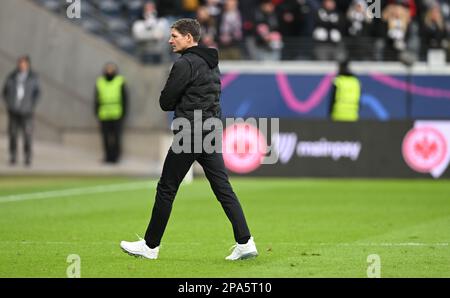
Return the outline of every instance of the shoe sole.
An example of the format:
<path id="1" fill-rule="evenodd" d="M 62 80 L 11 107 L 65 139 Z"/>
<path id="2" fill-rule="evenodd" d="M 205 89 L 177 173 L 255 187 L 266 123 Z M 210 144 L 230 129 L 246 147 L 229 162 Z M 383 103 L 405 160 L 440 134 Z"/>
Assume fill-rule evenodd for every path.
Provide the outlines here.
<path id="1" fill-rule="evenodd" d="M 143 259 L 150 259 L 152 258 L 148 258 L 141 255 L 132 253 L 128 251 L 121 247 L 122 251 L 128 254 L 128 255 L 132 256 L 136 258 Z"/>
<path id="2" fill-rule="evenodd" d="M 258 253 L 248 253 L 250 254 L 246 254 L 240 257 L 238 260 L 244 260 L 256 258 L 258 255 Z"/>
<path id="3" fill-rule="evenodd" d="M 244 255 L 243 254 L 240 258 L 233 260 L 226 259 L 229 261 L 233 261 L 244 260 L 253 259 L 257 257 L 258 255 L 258 253 L 256 252 L 251 252 L 253 253 L 249 253 Z"/>

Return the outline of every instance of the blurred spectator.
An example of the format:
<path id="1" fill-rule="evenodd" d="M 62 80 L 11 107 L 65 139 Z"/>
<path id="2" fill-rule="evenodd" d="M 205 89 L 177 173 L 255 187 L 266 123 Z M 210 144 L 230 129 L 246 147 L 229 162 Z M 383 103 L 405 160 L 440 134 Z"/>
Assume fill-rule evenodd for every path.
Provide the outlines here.
<path id="1" fill-rule="evenodd" d="M 446 32 L 450 32 L 450 1 L 446 0 L 438 0 L 439 4 L 440 2 L 441 12 L 444 20 Z"/>
<path id="2" fill-rule="evenodd" d="M 339 70 L 334 82 L 332 89 L 329 110 L 331 120 L 336 121 L 357 121 L 359 118 L 359 114 L 361 90 L 360 81 L 349 69 L 348 65 L 349 61 L 344 61 L 339 64 Z"/>
<path id="3" fill-rule="evenodd" d="M 217 18 L 221 13 L 221 0 L 205 0 L 204 2 L 209 14 L 212 18 Z"/>
<path id="4" fill-rule="evenodd" d="M 254 59 L 255 55 L 255 38 L 254 34 L 255 22 L 255 7 L 258 5 L 260 0 L 243 0 L 239 2 L 239 8 L 242 19 L 243 43 L 242 51 L 243 59 Z"/>
<path id="5" fill-rule="evenodd" d="M 336 6 L 337 11 L 341 14 L 344 15 L 348 10 L 352 2 L 352 0 L 335 0 Z M 370 1 L 373 2 L 375 1 Z M 371 2 L 366 2 L 369 3 Z"/>
<path id="6" fill-rule="evenodd" d="M 255 38 L 254 57 L 258 60 L 271 60 L 275 61 L 281 59 L 281 51 L 283 46 L 282 37 L 278 30 L 279 30 L 279 26 L 274 4 L 269 0 L 262 0 L 259 7 L 256 9 L 255 18 Z"/>
<path id="7" fill-rule="evenodd" d="M 389 0 L 401 4 L 409 10 L 411 20 L 409 25 L 407 39 L 407 51 L 406 55 L 410 55 L 414 60 L 417 60 L 420 53 L 420 27 L 419 29 L 420 23 L 420 18 L 423 13 L 418 11 L 418 8 L 423 1 L 424 0 Z"/>
<path id="8" fill-rule="evenodd" d="M 437 4 L 439 5 L 443 21 L 446 34 L 446 43 L 444 40 L 444 44 L 447 43 L 447 47 L 445 47 L 447 59 L 447 62 L 450 62 L 450 44 L 448 39 L 450 30 L 450 0 L 423 0 L 423 4 L 418 9 L 426 12 L 422 14 L 422 19 L 421 26 L 422 24 L 421 33 L 422 40 L 421 55 L 423 59 L 425 50 L 424 47 L 424 37 L 423 39 L 424 31 L 424 22 L 425 14 L 433 7 Z"/>
<path id="9" fill-rule="evenodd" d="M 370 26 L 372 23 L 372 17 L 368 13 L 366 0 L 353 0 L 347 12 L 346 17 L 347 24 L 346 29 L 347 38 L 346 43 L 348 56 L 352 58 L 352 60 L 369 60 L 372 58 L 371 51 L 372 45 L 368 39 L 370 34 Z"/>
<path id="10" fill-rule="evenodd" d="M 249 36 L 254 34 L 254 26 L 255 12 L 255 8 L 259 3 L 260 0 L 241 0 L 243 1 L 239 1 L 239 8 L 241 15 L 243 23 L 243 30 L 244 36 L 249 35 Z"/>
<path id="11" fill-rule="evenodd" d="M 314 8 L 311 0 L 284 0 L 278 5 L 276 9 L 279 21 L 279 30 L 283 38 L 284 47 L 282 53 L 282 59 L 287 60 L 296 59 L 301 56 L 304 57 L 309 57 L 310 53 L 311 47 L 308 47 L 305 41 L 305 37 L 309 38 L 312 34 L 314 22 L 313 16 Z"/>
<path id="12" fill-rule="evenodd" d="M 158 17 L 155 4 L 154 2 L 148 2 L 144 4 L 143 13 L 143 20 L 138 20 L 133 23 L 132 30 L 133 37 L 138 41 L 138 52 L 140 57 L 143 62 L 157 62 L 166 61 L 170 53 L 168 44 L 166 38 L 170 31 L 170 25 L 166 19 L 162 17 Z"/>
<path id="13" fill-rule="evenodd" d="M 383 56 L 384 60 L 398 60 L 400 54 L 407 50 L 407 44 L 408 36 L 410 29 L 410 23 L 411 21 L 410 12 L 408 8 L 402 4 L 393 3 L 386 6 L 382 13 L 382 17 L 384 28 L 385 36 L 385 40 L 384 51 Z"/>
<path id="14" fill-rule="evenodd" d="M 217 48 L 216 38 L 217 34 L 216 20 L 210 15 L 208 10 L 206 6 L 200 6 L 197 11 L 197 19 L 200 24 L 201 28 L 201 33 L 202 35 L 199 44 L 204 46 L 213 48 Z"/>
<path id="15" fill-rule="evenodd" d="M 155 0 L 156 8 L 158 13 L 158 17 L 163 17 L 168 20 L 169 24 L 171 24 L 175 22 L 175 21 L 183 16 L 183 13 L 182 0 Z"/>
<path id="16" fill-rule="evenodd" d="M 322 7 L 317 12 L 315 16 L 315 27 L 313 33 L 313 38 L 315 42 L 315 58 L 318 60 L 337 60 L 343 54 L 343 50 L 341 46 L 342 38 L 342 33 L 343 19 L 342 17 L 336 8 L 336 4 L 334 0 L 322 0 Z"/>
<path id="17" fill-rule="evenodd" d="M 131 0 L 124 2 L 124 12 L 126 13 L 126 17 L 129 24 L 133 24 L 134 22 L 142 17 L 143 6 L 144 4 L 142 0 Z"/>
<path id="18" fill-rule="evenodd" d="M 407 8 L 410 16 L 411 20 L 415 18 L 417 14 L 417 10 L 416 1 L 423 1 L 421 0 L 388 0 L 388 4 L 394 4 L 401 5 Z"/>
<path id="19" fill-rule="evenodd" d="M 120 160 L 121 154 L 122 125 L 127 113 L 128 101 L 128 97 L 126 85 L 124 77 L 118 74 L 118 68 L 116 64 L 112 63 L 108 63 L 104 66 L 103 75 L 97 78 L 95 93 L 95 113 L 97 118 L 100 122 L 104 153 L 104 162 L 109 163 L 116 163 Z"/>
<path id="20" fill-rule="evenodd" d="M 197 10 L 198 9 L 200 5 L 200 1 L 198 0 L 182 0 L 183 17 L 188 18 L 195 18 Z"/>
<path id="21" fill-rule="evenodd" d="M 435 2 L 427 11 L 424 18 L 423 22 L 422 33 L 422 57 L 426 57 L 426 55 L 429 49 L 447 49 L 448 46 L 447 33 L 443 17 L 441 11 L 439 3 Z"/>
<path id="22" fill-rule="evenodd" d="M 7 78 L 3 89 L 3 93 L 8 115 L 8 126 L 9 142 L 10 164 L 13 165 L 17 162 L 17 138 L 19 133 L 22 133 L 24 138 L 24 162 L 27 166 L 31 165 L 32 159 L 32 145 L 33 123 L 33 117 L 36 105 L 39 99 L 40 93 L 40 88 L 37 74 L 31 68 L 31 62 L 28 56 L 18 58 L 17 67 Z"/>
<path id="23" fill-rule="evenodd" d="M 424 10 L 425 12 L 427 11 L 436 5 L 439 5 L 441 14 L 445 25 L 446 32 L 450 32 L 450 1 L 448 0 L 423 0 L 423 2 L 420 8 Z"/>
<path id="24" fill-rule="evenodd" d="M 314 0 L 285 0 L 277 6 L 277 12 L 279 16 L 280 32 L 283 37 L 288 36 L 310 36 L 312 33 L 314 23 L 313 14 L 315 10 Z"/>
<path id="25" fill-rule="evenodd" d="M 219 18 L 219 30 L 218 39 L 220 51 L 219 52 L 221 59 L 228 60 L 237 60 L 241 59 L 241 43 L 243 39 L 242 24 L 242 20 L 240 12 L 238 8 L 238 0 L 225 0 L 224 7 L 223 11 Z"/>

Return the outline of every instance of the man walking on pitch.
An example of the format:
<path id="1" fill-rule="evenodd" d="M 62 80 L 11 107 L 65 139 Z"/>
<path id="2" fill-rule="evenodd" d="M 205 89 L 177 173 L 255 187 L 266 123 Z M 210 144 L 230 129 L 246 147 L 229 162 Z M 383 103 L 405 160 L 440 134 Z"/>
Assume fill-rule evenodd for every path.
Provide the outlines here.
<path id="1" fill-rule="evenodd" d="M 195 160 L 202 166 L 213 191 L 223 208 L 232 225 L 236 245 L 232 253 L 225 258 L 229 260 L 238 260 L 257 256 L 258 254 L 253 238 L 250 233 L 242 208 L 229 182 L 221 152 L 206 153 L 203 146 L 201 152 L 193 151 L 175 153 L 172 147 L 168 151 L 164 164 L 162 174 L 158 183 L 151 219 L 145 235 L 145 239 L 133 242 L 122 241 L 120 245 L 123 250 L 132 255 L 153 259 L 157 259 L 162 237 L 171 213 L 172 205 L 180 184 Z M 168 79 L 159 99 L 161 108 L 165 111 L 175 111 L 174 120 L 183 118 L 188 120 L 193 128 L 194 118 L 194 110 L 201 110 L 203 122 L 209 118 L 221 118 L 221 110 L 219 100 L 221 91 L 220 74 L 218 66 L 218 50 L 197 46 L 201 36 L 200 25 L 195 19 L 180 19 L 171 26 L 171 36 L 169 42 L 175 52 L 182 55 L 174 64 Z M 192 138 L 183 139 L 184 142 L 194 141 L 188 145 L 192 148 L 197 147 L 192 143 L 204 141 L 198 139 L 192 133 Z M 202 130 L 202 140 L 207 132 Z"/>

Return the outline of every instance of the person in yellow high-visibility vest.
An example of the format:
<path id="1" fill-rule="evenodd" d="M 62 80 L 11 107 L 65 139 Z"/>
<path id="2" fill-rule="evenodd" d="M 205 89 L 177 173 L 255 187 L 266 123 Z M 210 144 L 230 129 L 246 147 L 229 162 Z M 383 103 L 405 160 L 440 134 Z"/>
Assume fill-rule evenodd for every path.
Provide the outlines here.
<path id="1" fill-rule="evenodd" d="M 361 91 L 361 85 L 359 79 L 348 69 L 348 61 L 340 62 L 339 68 L 339 72 L 335 78 L 329 108 L 330 118 L 334 121 L 345 121 L 350 122 L 359 120 L 359 114 Z"/>
<path id="2" fill-rule="evenodd" d="M 116 163 L 119 161 L 121 154 L 121 144 L 122 126 L 127 110 L 127 100 L 128 102 L 127 90 L 124 77 L 118 74 L 118 68 L 116 64 L 112 63 L 108 63 L 104 66 L 103 75 L 97 78 L 95 92 L 95 114 L 100 123 L 104 152 L 104 162 L 109 163 Z"/>

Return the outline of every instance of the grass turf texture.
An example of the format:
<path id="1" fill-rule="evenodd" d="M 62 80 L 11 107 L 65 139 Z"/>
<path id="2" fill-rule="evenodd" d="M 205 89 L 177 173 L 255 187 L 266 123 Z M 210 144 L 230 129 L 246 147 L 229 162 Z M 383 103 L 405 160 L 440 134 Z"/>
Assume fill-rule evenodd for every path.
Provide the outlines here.
<path id="1" fill-rule="evenodd" d="M 158 260 L 136 259 L 122 252 L 119 246 L 120 240 L 137 241 L 136 233 L 143 235 L 148 222 L 155 194 L 154 188 L 88 194 L 8 202 L 1 200 L 10 195 L 144 181 L 136 179 L 72 178 L 2 178 L 0 180 L 0 277 L 66 277 L 67 255 L 76 254 L 81 257 L 81 277 L 367 277 L 368 255 L 377 254 L 381 257 L 381 277 L 450 277 L 450 180 L 408 180 L 242 179 L 232 178 L 231 182 L 241 202 L 260 254 L 256 259 L 233 262 L 223 260 L 234 243 L 231 226 L 205 179 L 196 179 L 192 185 L 182 185 L 175 201 Z"/>

